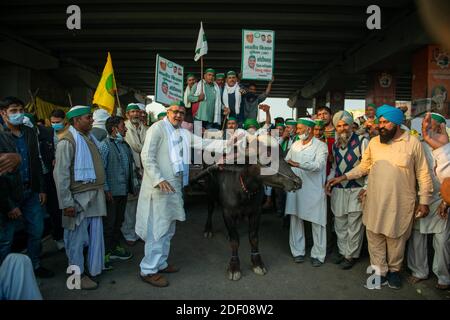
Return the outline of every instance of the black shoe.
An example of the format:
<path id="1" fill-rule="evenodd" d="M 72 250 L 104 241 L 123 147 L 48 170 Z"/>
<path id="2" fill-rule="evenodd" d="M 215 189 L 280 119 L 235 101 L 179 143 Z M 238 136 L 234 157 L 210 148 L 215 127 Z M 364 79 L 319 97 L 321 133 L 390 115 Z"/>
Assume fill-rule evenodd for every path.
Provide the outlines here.
<path id="1" fill-rule="evenodd" d="M 294 262 L 297 263 L 303 263 L 305 261 L 305 257 L 304 255 L 301 255 L 294 257 Z"/>
<path id="2" fill-rule="evenodd" d="M 54 272 L 45 268 L 41 266 L 34 270 L 34 272 L 35 276 L 39 278 L 51 278 L 55 276 Z"/>
<path id="3" fill-rule="evenodd" d="M 338 265 L 342 263 L 344 259 L 344 256 L 340 254 L 338 254 L 336 258 L 333 261 L 333 263 Z"/>
<path id="4" fill-rule="evenodd" d="M 392 289 L 398 290 L 401 289 L 402 285 L 402 281 L 399 272 L 389 272 L 387 275 L 388 286 Z"/>
<path id="5" fill-rule="evenodd" d="M 368 287 L 366 282 L 366 284 L 364 284 L 364 287 L 370 290 L 377 289 L 381 289 L 381 287 L 388 285 L 387 277 L 383 276 L 380 276 L 380 286 L 379 288 L 372 285 L 373 286 Z"/>
<path id="6" fill-rule="evenodd" d="M 319 267 L 323 265 L 323 264 L 324 263 L 319 260 L 315 258 L 311 258 L 311 262 L 313 267 Z"/>
<path id="7" fill-rule="evenodd" d="M 348 270 L 352 268 L 354 265 L 356 261 L 356 259 L 350 258 L 352 259 L 348 259 L 344 258 L 342 262 L 340 263 L 339 267 L 344 270 Z"/>

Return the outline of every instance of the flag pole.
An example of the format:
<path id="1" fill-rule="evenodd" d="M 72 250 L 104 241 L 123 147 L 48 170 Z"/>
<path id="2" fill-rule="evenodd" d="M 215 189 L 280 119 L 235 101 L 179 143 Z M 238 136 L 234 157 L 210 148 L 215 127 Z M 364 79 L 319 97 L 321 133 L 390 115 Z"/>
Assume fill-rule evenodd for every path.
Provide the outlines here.
<path id="1" fill-rule="evenodd" d="M 120 102 L 119 95 L 118 97 L 118 92 L 117 81 L 116 83 L 114 72 L 113 74 L 115 89 L 115 95 L 117 99 L 118 108 L 117 108 L 120 112 L 120 116 L 123 116 L 122 112 L 122 108 Z M 115 113 L 117 116 L 117 111 Z"/>
<path id="2" fill-rule="evenodd" d="M 68 98 L 70 105 L 71 109 L 73 107 L 72 98 L 71 100 L 71 95 L 68 91 L 67 95 L 68 93 Z"/>
<path id="3" fill-rule="evenodd" d="M 201 72 L 200 76 L 201 90 L 201 95 L 203 92 L 203 56 L 200 57 L 201 61 Z"/>

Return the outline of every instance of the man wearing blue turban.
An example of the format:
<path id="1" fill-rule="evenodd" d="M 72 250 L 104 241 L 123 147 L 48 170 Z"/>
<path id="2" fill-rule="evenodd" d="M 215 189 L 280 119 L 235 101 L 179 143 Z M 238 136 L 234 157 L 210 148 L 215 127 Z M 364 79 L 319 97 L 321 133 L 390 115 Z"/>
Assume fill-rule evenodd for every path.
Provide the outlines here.
<path id="1" fill-rule="evenodd" d="M 381 284 L 387 284 L 394 289 L 399 289 L 401 285 L 400 271 L 404 257 L 405 245 L 411 233 L 414 220 L 428 216 L 433 187 L 423 147 L 418 139 L 399 127 L 403 121 L 403 112 L 391 106 L 383 105 L 377 109 L 376 115 L 379 120 L 379 127 L 380 135 L 371 139 L 364 153 L 360 164 L 342 176 L 332 179 L 327 184 L 327 190 L 346 180 L 355 180 L 368 174 L 368 182 L 367 193 L 363 209 L 363 222 L 366 227 L 366 232 L 371 263 L 377 274 L 381 276 Z M 369 285 L 369 289 L 375 288 L 373 285 Z M 418 193 L 417 191 L 416 180 L 418 184 Z M 416 207 L 417 196 L 419 200 Z"/>

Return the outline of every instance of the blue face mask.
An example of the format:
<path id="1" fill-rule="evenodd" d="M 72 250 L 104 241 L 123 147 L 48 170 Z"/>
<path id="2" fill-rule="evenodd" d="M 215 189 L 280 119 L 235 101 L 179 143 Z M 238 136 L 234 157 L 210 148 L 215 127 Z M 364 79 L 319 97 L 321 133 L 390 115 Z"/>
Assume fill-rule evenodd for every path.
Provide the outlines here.
<path id="1" fill-rule="evenodd" d="M 14 113 L 16 114 L 12 114 L 8 115 L 9 123 L 15 126 L 23 124 L 24 114 L 25 113 Z"/>
<path id="2" fill-rule="evenodd" d="M 59 131 L 63 129 L 64 129 L 64 124 L 62 123 L 54 123 L 53 122 L 52 127 L 55 131 Z"/>
<path id="3" fill-rule="evenodd" d="M 115 139 L 120 142 L 123 142 L 124 138 L 123 137 L 120 133 L 121 132 L 117 132 Z"/>

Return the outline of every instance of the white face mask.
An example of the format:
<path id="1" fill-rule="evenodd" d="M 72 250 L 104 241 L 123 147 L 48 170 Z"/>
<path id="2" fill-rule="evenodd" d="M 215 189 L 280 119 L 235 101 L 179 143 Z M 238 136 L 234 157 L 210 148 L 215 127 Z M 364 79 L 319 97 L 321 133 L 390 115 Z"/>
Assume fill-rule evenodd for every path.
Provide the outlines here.
<path id="1" fill-rule="evenodd" d="M 304 141 L 308 139 L 309 135 L 309 134 L 310 133 L 306 132 L 300 135 L 298 135 L 298 137 L 300 141 Z"/>

